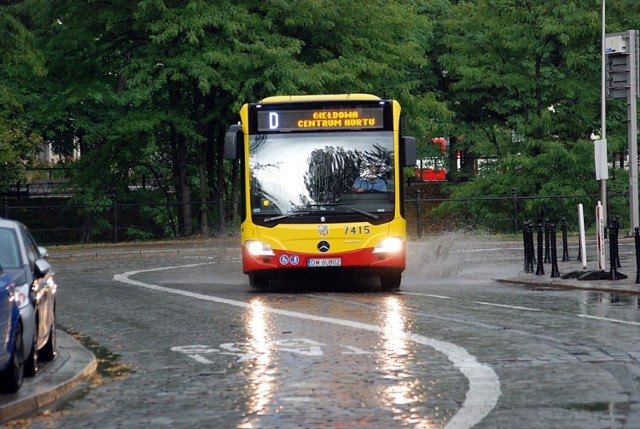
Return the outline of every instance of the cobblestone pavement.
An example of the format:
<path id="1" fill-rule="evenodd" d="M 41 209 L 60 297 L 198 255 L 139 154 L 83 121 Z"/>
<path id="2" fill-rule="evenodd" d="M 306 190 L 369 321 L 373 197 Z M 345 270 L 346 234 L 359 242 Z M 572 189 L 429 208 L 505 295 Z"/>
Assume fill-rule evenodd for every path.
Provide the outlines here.
<path id="1" fill-rule="evenodd" d="M 628 276 L 627 280 L 552 278 L 547 263 L 544 276 L 524 272 L 520 240 L 485 238 L 464 241 L 466 237 L 454 236 L 410 243 L 408 267 L 400 294 L 371 293 L 369 283 L 355 283 L 345 291 L 323 283 L 307 285 L 303 292 L 282 287 L 266 293 L 251 292 L 240 272 L 236 238 L 155 246 L 134 246 L 52 251 L 52 261 L 61 283 L 59 323 L 83 333 L 116 355 L 129 376 L 105 380 L 34 417 L 9 421 L 7 427 L 53 428 L 100 427 L 340 428 L 345 427 L 390 428 L 640 428 L 639 392 L 638 299 L 633 241 L 621 238 L 621 272 Z M 573 260 L 559 263 L 560 274 L 585 271 L 571 248 Z M 488 382 L 479 387 L 485 398 L 497 395 L 495 405 L 470 392 L 478 377 Z M 500 388 L 493 388 L 487 370 L 496 374 Z M 51 377 L 32 380 L 45 390 Z M 66 344 L 55 362 L 63 368 Z M 0 410 L 7 409 L 8 397 L 0 397 Z"/>

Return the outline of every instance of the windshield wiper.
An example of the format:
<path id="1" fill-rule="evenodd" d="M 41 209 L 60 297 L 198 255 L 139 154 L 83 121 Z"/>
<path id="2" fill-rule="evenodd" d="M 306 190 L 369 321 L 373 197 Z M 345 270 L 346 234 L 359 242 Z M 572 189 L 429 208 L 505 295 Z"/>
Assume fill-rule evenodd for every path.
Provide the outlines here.
<path id="1" fill-rule="evenodd" d="M 321 210 L 324 208 L 344 205 L 344 203 L 319 203 L 315 204 L 307 204 L 302 207 L 314 209 L 315 210 L 319 209 Z"/>
<path id="2" fill-rule="evenodd" d="M 340 206 L 364 215 L 373 219 L 379 219 L 378 215 L 365 211 L 352 206 L 347 205 L 346 203 L 334 202 L 335 203 L 312 204 L 308 204 L 304 207 L 316 208 L 329 207 L 333 207 Z"/>
<path id="3" fill-rule="evenodd" d="M 311 211 L 302 211 L 288 212 L 288 213 L 264 219 L 263 222 L 268 223 L 285 219 L 298 216 L 312 214 L 317 214 L 318 208 L 327 207 L 333 207 L 340 206 L 355 212 L 376 220 L 380 218 L 379 216 L 373 213 L 359 209 L 355 207 L 347 205 L 344 203 L 326 203 L 322 204 L 309 204 L 304 207 L 311 208 L 315 209 Z"/>
<path id="4" fill-rule="evenodd" d="M 373 219 L 379 219 L 379 216 L 375 214 L 362 210 L 359 209 L 351 206 L 346 206 L 345 204 L 345 208 L 347 208 L 356 212 L 364 215 Z"/>
<path id="5" fill-rule="evenodd" d="M 268 223 L 284 219 L 301 215 L 305 215 L 311 213 L 308 211 L 297 211 L 295 212 L 290 212 L 285 214 L 263 219 L 264 223 Z"/>

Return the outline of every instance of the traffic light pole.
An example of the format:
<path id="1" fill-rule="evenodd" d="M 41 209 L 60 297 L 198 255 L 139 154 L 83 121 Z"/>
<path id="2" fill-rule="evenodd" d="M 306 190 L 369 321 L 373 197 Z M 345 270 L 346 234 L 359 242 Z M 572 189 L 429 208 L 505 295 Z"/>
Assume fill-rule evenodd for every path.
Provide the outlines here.
<path id="1" fill-rule="evenodd" d="M 638 92 L 637 69 L 638 35 L 636 30 L 629 30 L 629 49 L 630 53 L 629 70 L 629 90 L 627 95 L 628 107 L 628 130 L 629 152 L 629 193 L 630 215 L 630 223 L 629 236 L 633 236 L 635 228 L 639 226 L 638 199 L 638 160 L 637 137 L 637 96 Z"/>
<path id="2" fill-rule="evenodd" d="M 605 53 L 607 57 L 606 71 L 607 75 L 606 84 L 606 99 L 627 99 L 628 138 L 629 180 L 630 236 L 634 234 L 635 228 L 640 226 L 638 207 L 638 160 L 637 137 L 637 108 L 638 86 L 638 30 L 631 30 L 621 33 L 606 34 Z"/>
<path id="3" fill-rule="evenodd" d="M 601 142 L 596 142 L 596 177 L 600 180 L 601 202 L 603 205 L 603 218 L 606 226 L 607 216 L 607 196 L 606 181 L 608 176 L 606 122 L 606 105 L 607 95 L 606 82 L 608 75 L 606 67 L 607 48 L 606 27 L 606 0 L 602 0 L 601 26 L 601 50 L 602 48 L 601 57 L 601 123 Z M 599 159 L 598 152 L 605 152 L 600 156 L 604 156 L 604 161 Z"/>

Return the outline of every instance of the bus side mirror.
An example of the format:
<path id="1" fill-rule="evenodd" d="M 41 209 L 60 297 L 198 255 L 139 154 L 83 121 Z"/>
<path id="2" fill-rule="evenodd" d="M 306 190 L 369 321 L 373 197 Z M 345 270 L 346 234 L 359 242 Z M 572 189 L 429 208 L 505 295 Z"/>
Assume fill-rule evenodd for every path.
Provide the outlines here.
<path id="1" fill-rule="evenodd" d="M 417 149 L 415 137 L 403 136 L 401 138 L 401 149 L 404 155 L 404 167 L 412 167 L 416 165 L 417 159 Z"/>
<path id="2" fill-rule="evenodd" d="M 242 129 L 240 125 L 231 125 L 225 135 L 224 146 L 224 158 L 228 160 L 236 160 L 238 157 L 239 150 L 242 146 L 242 135 L 243 137 Z M 240 142 L 240 145 L 237 143 Z"/>

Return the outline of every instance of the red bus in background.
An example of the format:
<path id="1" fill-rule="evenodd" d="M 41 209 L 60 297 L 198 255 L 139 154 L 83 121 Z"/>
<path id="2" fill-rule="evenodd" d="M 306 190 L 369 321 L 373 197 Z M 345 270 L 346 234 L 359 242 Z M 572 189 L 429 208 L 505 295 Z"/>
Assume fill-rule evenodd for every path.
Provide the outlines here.
<path id="1" fill-rule="evenodd" d="M 421 159 L 418 160 L 416 166 L 416 172 L 419 178 L 423 181 L 445 181 L 447 172 L 446 163 L 446 149 L 448 144 L 446 138 L 433 138 L 432 143 L 440 146 L 441 152 L 441 157 L 433 157 Z"/>

